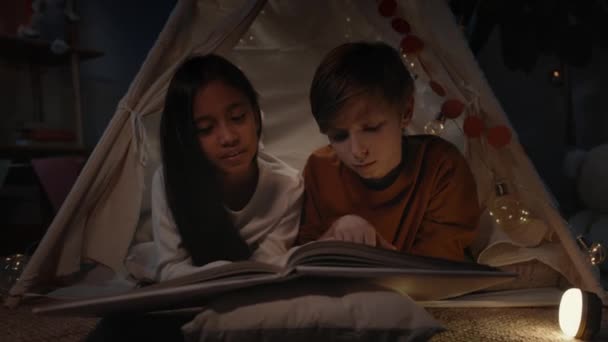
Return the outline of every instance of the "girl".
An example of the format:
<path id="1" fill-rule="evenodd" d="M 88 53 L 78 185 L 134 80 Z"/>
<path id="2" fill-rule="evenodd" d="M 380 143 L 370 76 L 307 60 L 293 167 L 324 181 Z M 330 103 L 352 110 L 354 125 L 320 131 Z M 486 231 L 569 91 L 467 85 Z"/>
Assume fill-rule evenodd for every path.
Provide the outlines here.
<path id="1" fill-rule="evenodd" d="M 265 262 L 287 251 L 295 239 L 299 222 L 303 184 L 296 170 L 258 149 L 261 130 L 261 115 L 257 94 L 248 79 L 235 65 L 216 54 L 190 58 L 178 68 L 168 88 L 160 129 L 162 163 L 153 178 L 152 195 L 153 234 L 158 258 L 155 277 L 159 282 L 189 273 L 206 264 L 220 260 L 237 261 L 251 258 Z"/>
<path id="2" fill-rule="evenodd" d="M 238 68 L 222 57 L 210 54 L 189 59 L 177 69 L 168 88 L 161 123 L 160 133 L 162 164 L 155 173 L 152 184 L 152 224 L 157 262 L 153 263 L 152 277 L 157 281 L 167 280 L 195 271 L 200 267 L 219 260 L 236 261 L 251 258 L 268 262 L 286 252 L 295 240 L 300 218 L 303 183 L 297 172 L 277 159 L 258 150 L 261 128 L 261 114 L 256 93 L 248 79 Z M 121 316 L 103 318 L 88 338 L 89 341 L 182 340 L 180 327 L 191 319 L 190 315 L 149 316 L 143 315 Z"/>

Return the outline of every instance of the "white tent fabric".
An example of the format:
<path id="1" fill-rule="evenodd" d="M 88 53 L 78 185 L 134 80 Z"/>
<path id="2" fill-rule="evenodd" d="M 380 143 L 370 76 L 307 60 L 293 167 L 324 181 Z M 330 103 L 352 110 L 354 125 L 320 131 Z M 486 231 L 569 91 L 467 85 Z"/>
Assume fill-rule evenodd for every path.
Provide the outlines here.
<path id="1" fill-rule="evenodd" d="M 391 28 L 390 20 L 378 14 L 378 4 L 375 0 L 294 1 L 236 0 L 232 1 L 180 0 L 125 96 L 73 188 L 20 278 L 9 294 L 15 299 L 53 278 L 68 275 L 79 270 L 83 261 L 90 260 L 107 266 L 117 273 L 125 272 L 124 262 L 131 244 L 150 239 L 148 229 L 150 179 L 159 162 L 158 123 L 168 82 L 175 68 L 188 56 L 213 52 L 225 55 L 246 72 L 259 92 L 264 113 L 263 143 L 266 150 L 298 168 L 302 167 L 309 152 L 327 142 L 312 119 L 308 102 L 308 91 L 315 67 L 330 49 L 345 41 L 366 40 L 382 40 L 398 48 L 401 36 Z M 515 236 L 506 234 L 486 216 L 480 237 L 475 247 L 479 262 L 502 266 L 538 259 L 562 274 L 571 284 L 596 293 L 607 303 L 608 298 L 600 285 L 598 276 L 576 244 L 567 226 L 554 207 L 550 196 L 515 136 L 510 144 L 498 151 L 478 139 L 466 139 L 461 130 L 462 118 L 449 122 L 441 136 L 457 145 L 468 159 L 478 182 L 478 190 L 484 206 L 492 197 L 495 179 L 507 179 L 517 186 L 520 198 L 534 213 L 533 222 Z M 410 134 L 423 133 L 423 126 L 437 115 L 442 100 L 428 86 L 430 78 L 442 84 L 450 97 L 459 99 L 477 112 L 487 125 L 509 124 L 506 116 L 487 83 L 445 1 L 437 0 L 401 0 L 397 13 L 411 24 L 412 31 L 424 41 L 425 47 L 418 57 L 407 55 L 405 61 L 416 78 L 416 105 Z"/>

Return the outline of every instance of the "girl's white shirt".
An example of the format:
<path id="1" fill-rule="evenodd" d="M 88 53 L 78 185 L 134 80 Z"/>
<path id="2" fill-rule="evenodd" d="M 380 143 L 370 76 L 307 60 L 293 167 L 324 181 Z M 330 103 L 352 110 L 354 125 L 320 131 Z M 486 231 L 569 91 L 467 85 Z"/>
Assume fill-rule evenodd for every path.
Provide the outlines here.
<path id="1" fill-rule="evenodd" d="M 249 246 L 254 248 L 252 260 L 273 263 L 280 259 L 293 245 L 298 231 L 302 205 L 303 181 L 298 171 L 276 158 L 260 150 L 257 159 L 259 170 L 259 177 L 256 189 L 247 205 L 237 212 L 226 208 L 234 224 Z M 153 244 L 148 243 L 146 247 L 140 249 L 137 257 L 132 252 L 127 261 L 127 268 L 136 261 L 139 272 L 133 275 L 139 279 L 162 281 L 193 273 L 202 268 L 207 268 L 224 261 L 215 262 L 202 266 L 194 266 L 189 253 L 181 246 L 181 238 L 166 200 L 162 165 L 156 171 L 153 177 L 151 193 Z"/>

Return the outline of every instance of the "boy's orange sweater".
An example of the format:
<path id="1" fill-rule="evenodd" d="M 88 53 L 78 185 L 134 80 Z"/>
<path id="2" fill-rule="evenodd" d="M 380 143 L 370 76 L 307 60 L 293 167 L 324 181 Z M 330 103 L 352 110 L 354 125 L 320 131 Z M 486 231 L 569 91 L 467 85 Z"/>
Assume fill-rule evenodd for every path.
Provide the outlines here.
<path id="1" fill-rule="evenodd" d="M 320 149 L 310 156 L 304 169 L 305 197 L 303 220 L 298 237 L 298 243 L 304 243 L 318 239 L 338 217 L 349 214 L 359 215 L 371 223 L 382 237 L 404 252 L 454 260 L 464 260 L 464 248 L 470 245 L 475 236 L 481 211 L 479 206 L 475 181 L 466 161 L 460 152 L 452 144 L 433 136 L 411 136 L 404 139 L 403 166 L 395 181 L 385 189 L 374 190 L 365 185 L 356 173 L 343 164 L 329 145 Z"/>

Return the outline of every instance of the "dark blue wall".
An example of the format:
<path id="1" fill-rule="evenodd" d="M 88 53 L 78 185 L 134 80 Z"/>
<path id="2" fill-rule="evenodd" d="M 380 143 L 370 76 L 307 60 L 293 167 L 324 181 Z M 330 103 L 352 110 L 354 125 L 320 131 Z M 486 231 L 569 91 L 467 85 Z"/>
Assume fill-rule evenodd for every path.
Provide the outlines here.
<path id="1" fill-rule="evenodd" d="M 131 82 L 139 70 L 139 68 L 163 27 L 175 4 L 176 0 L 135 1 L 111 0 L 102 1 L 80 1 L 81 7 L 80 12 L 82 17 L 81 36 L 81 45 L 103 51 L 105 55 L 101 58 L 83 63 L 82 68 L 82 83 L 84 127 L 85 141 L 87 145 L 93 146 L 101 136 L 113 114 L 119 101 L 126 92 Z"/>
<path id="2" fill-rule="evenodd" d="M 571 146 L 567 146 L 567 113 L 566 90 L 565 86 L 556 86 L 550 80 L 551 71 L 560 66 L 557 58 L 549 56 L 541 56 L 532 72 L 512 71 L 506 68 L 502 59 L 499 35 L 495 31 L 488 43 L 477 56 L 479 62 L 490 84 L 516 130 L 521 142 L 541 176 L 567 212 L 575 205 L 572 180 L 567 179 L 563 172 L 564 157 Z M 569 68 L 572 79 L 573 114 L 575 121 L 576 147 L 586 149 L 608 142 L 608 110 L 605 104 L 608 98 L 608 89 L 605 85 L 608 78 L 608 65 L 604 62 L 608 57 L 608 53 L 604 50 L 595 49 L 590 65 L 583 68 Z"/>

